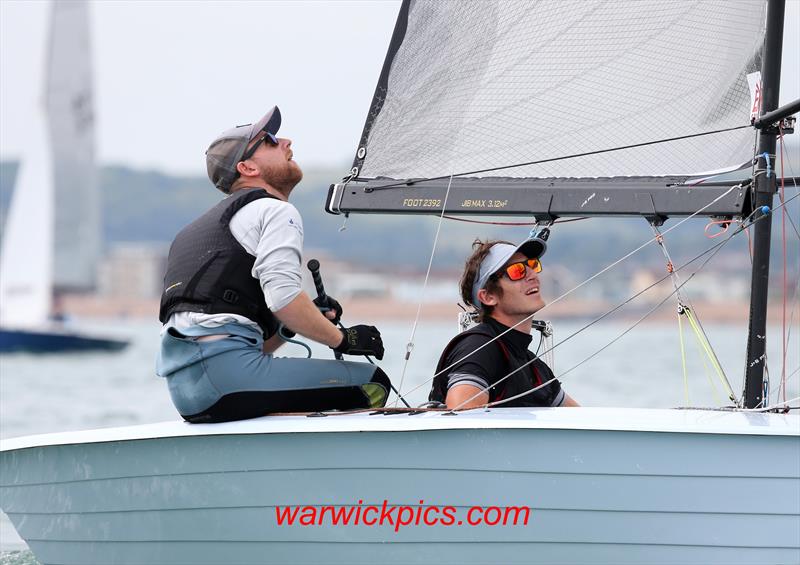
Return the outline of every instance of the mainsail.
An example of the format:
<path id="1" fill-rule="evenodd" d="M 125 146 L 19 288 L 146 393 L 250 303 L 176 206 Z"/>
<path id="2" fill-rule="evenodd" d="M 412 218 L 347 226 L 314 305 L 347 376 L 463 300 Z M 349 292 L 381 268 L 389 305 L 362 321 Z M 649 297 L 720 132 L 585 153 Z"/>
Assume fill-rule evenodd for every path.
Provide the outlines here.
<path id="1" fill-rule="evenodd" d="M 90 50 L 89 7 L 86 1 L 52 2 L 50 35 L 48 50 L 46 92 L 46 105 L 53 160 L 55 199 L 55 224 L 54 283 L 57 290 L 89 290 L 95 286 L 97 265 L 101 249 L 100 198 L 95 160 L 94 115 Z"/>
<path id="2" fill-rule="evenodd" d="M 749 128 L 751 104 L 747 75 L 760 70 L 766 7 L 766 2 L 646 0 L 590 2 L 563 0 L 480 2 L 407 0 L 402 7 L 353 165 L 353 190 L 330 195 L 329 211 L 388 211 L 425 212 L 408 204 L 409 195 L 423 196 L 419 183 L 400 198 L 374 193 L 368 199 L 360 198 L 361 180 L 371 189 L 387 182 L 368 182 L 372 179 L 420 179 L 481 170 L 471 178 L 454 179 L 453 188 L 470 190 L 484 199 L 499 187 L 520 187 L 513 179 L 592 179 L 592 183 L 552 184 L 579 196 L 562 205 L 559 213 L 586 213 L 579 206 L 594 190 L 614 187 L 649 195 L 706 171 L 735 168 L 753 160 L 754 132 Z M 660 214 L 682 213 L 701 202 L 688 192 L 654 200 Z M 471 210 L 456 206 L 455 200 L 447 204 L 446 211 L 515 213 L 537 206 L 528 201 L 515 209 Z M 740 194 L 709 214 L 742 213 L 744 194 Z M 613 204 L 606 213 L 643 213 L 643 207 L 654 205 L 648 201 L 618 212 Z M 721 130 L 729 131 L 659 143 L 651 142 Z M 548 162 L 493 171 L 487 169 L 534 161 Z M 436 188 L 433 201 L 441 201 L 447 181 Z M 638 147 L 609 152 L 589 153 L 633 145 Z M 476 200 L 462 191 L 452 198 Z M 553 194 L 541 193 L 545 206 Z M 684 203 L 673 211 L 676 196 Z M 487 186 L 485 179 L 503 179 Z M 560 159 L 577 153 L 585 156 Z"/>

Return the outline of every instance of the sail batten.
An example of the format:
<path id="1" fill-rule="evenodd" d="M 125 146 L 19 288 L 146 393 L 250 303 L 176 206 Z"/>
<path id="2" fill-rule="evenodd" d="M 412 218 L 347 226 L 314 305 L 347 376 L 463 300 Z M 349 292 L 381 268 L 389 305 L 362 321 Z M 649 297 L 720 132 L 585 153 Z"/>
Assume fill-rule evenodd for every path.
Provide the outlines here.
<path id="1" fill-rule="evenodd" d="M 538 161 L 695 133 L 748 125 L 752 103 L 747 75 L 759 70 L 764 30 L 765 2 L 749 2 L 664 0 L 606 1 L 506 1 L 467 3 L 456 0 L 407 0 L 401 9 L 394 36 L 354 162 L 358 178 L 428 178 L 522 162 Z M 696 174 L 702 171 L 730 168 L 753 160 L 754 131 L 747 128 L 707 138 L 691 138 L 482 174 L 486 176 L 530 178 L 607 178 Z"/>
<path id="2" fill-rule="evenodd" d="M 751 211 L 749 183 L 723 182 L 692 184 L 684 177 L 555 178 L 545 179 L 530 179 L 506 177 L 464 178 L 427 180 L 398 187 L 396 179 L 376 179 L 358 180 L 331 186 L 325 209 L 332 214 L 355 213 L 444 214 L 498 216 L 532 216 L 542 221 L 569 216 L 638 216 L 658 221 L 674 216 L 743 216 Z"/>

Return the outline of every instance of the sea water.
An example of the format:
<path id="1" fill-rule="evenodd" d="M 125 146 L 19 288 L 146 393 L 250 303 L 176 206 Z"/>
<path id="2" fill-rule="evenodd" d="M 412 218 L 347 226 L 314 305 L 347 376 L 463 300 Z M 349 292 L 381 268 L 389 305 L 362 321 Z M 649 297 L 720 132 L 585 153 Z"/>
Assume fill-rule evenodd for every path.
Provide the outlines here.
<path id="1" fill-rule="evenodd" d="M 169 399 L 165 382 L 153 373 L 159 339 L 159 325 L 137 321 L 115 321 L 112 334 L 128 336 L 132 343 L 125 351 L 113 353 L 42 355 L 14 354 L 0 356 L 0 437 L 7 438 L 42 433 L 142 424 L 177 419 L 177 415 Z M 596 324 L 573 336 L 586 322 L 554 322 L 554 372 L 560 376 L 604 347 L 608 347 L 561 378 L 564 389 L 582 405 L 632 407 L 720 406 L 729 404 L 725 390 L 707 360 L 701 356 L 695 339 L 684 323 L 684 343 L 687 378 L 685 382 L 677 323 L 644 323 L 621 337 L 631 324 L 623 322 Z M 414 332 L 410 358 L 405 362 L 405 353 L 412 336 L 413 323 L 378 323 L 386 348 L 385 359 L 379 363 L 397 386 L 413 407 L 427 400 L 429 381 L 445 343 L 456 333 L 456 322 L 422 321 Z M 736 395 L 741 395 L 746 343 L 746 323 L 730 324 L 706 324 L 705 330 Z M 4 513 L 0 515 L 0 565 L 36 563 Z M 787 398 L 797 398 L 800 380 L 797 371 L 800 333 L 795 322 L 789 337 Z M 781 371 L 780 327 L 770 327 L 771 346 L 768 355 L 774 402 Z M 287 343 L 279 354 L 296 357 L 305 356 L 305 349 Z M 314 358 L 333 358 L 330 349 L 311 343 Z M 101 330 L 110 323 L 89 324 L 90 329 Z"/>

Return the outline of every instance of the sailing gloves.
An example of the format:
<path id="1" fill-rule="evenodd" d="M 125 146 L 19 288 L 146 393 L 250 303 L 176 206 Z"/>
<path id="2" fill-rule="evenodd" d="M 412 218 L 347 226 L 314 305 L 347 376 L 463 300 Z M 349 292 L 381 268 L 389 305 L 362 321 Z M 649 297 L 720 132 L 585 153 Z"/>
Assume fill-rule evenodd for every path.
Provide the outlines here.
<path id="1" fill-rule="evenodd" d="M 375 356 L 378 360 L 382 360 L 384 355 L 384 348 L 380 334 L 376 327 L 364 325 L 357 325 L 350 328 L 342 328 L 343 337 L 341 343 L 335 348 L 333 348 L 335 352 L 350 355 L 370 355 Z"/>
<path id="2" fill-rule="evenodd" d="M 327 295 L 319 296 L 313 300 L 313 302 L 323 314 L 329 311 L 335 311 L 335 317 L 331 321 L 334 325 L 338 325 L 342 315 L 343 311 L 342 307 L 338 301 Z"/>

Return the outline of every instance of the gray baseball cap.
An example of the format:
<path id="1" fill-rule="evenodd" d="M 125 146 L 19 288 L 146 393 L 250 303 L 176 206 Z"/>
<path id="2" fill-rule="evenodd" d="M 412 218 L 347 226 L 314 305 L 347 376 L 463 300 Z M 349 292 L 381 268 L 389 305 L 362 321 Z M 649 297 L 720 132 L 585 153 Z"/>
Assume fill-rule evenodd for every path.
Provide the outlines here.
<path id="1" fill-rule="evenodd" d="M 515 253 L 520 252 L 528 258 L 539 258 L 546 252 L 547 246 L 546 241 L 537 237 L 527 239 L 518 245 L 503 243 L 498 243 L 492 246 L 489 252 L 481 263 L 477 277 L 473 284 L 472 295 L 473 303 L 476 308 L 481 309 L 481 303 L 478 297 L 478 291 L 485 287 L 490 277 L 505 265 Z"/>
<path id="2" fill-rule="evenodd" d="M 228 194 L 232 184 L 238 175 L 236 168 L 248 145 L 264 132 L 277 134 L 281 124 L 281 113 L 277 106 L 273 106 L 257 123 L 238 126 L 228 130 L 219 135 L 210 145 L 206 153 L 207 171 L 209 178 L 216 188 Z"/>

